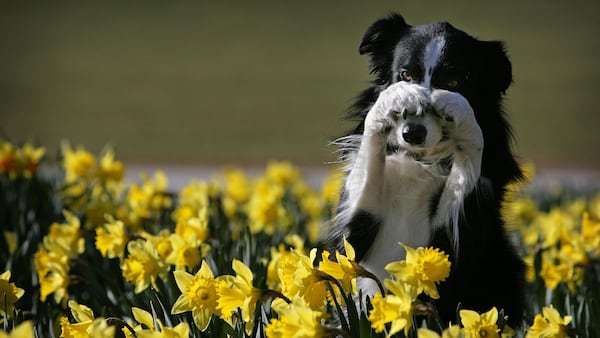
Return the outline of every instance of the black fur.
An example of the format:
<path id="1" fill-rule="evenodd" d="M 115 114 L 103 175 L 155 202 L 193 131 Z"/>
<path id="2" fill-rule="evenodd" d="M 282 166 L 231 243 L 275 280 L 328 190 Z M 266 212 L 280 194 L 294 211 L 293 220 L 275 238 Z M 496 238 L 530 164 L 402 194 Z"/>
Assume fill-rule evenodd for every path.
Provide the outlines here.
<path id="1" fill-rule="evenodd" d="M 501 205 L 507 184 L 522 179 L 522 173 L 511 149 L 512 134 L 501 105 L 502 98 L 512 81 L 512 70 L 503 43 L 496 41 L 480 41 L 444 22 L 415 27 L 409 26 L 399 14 L 393 14 L 376 22 L 367 30 L 360 44 L 359 53 L 369 57 L 369 68 L 375 80 L 358 96 L 347 118 L 357 121 L 356 127 L 347 135 L 362 134 L 366 115 L 382 91 L 393 83 L 400 81 L 399 74 L 401 69 L 409 69 L 412 76 L 421 78 L 424 70 L 417 68 L 419 54 L 413 52 L 420 50 L 434 36 L 442 34 L 446 37 L 447 49 L 445 50 L 443 67 L 435 70 L 432 80 L 433 87 L 455 91 L 464 96 L 472 107 L 484 137 L 481 176 L 477 186 L 464 200 L 464 213 L 460 219 L 460 241 L 459 252 L 454 252 L 454 247 L 446 231 L 437 231 L 431 240 L 431 245 L 450 253 L 453 261 L 450 277 L 440 285 L 440 298 L 436 303 L 443 322 L 455 321 L 458 302 L 465 308 L 483 312 L 495 306 L 506 311 L 511 326 L 518 327 L 522 324 L 524 293 L 524 265 L 507 238 L 500 212 Z M 356 250 L 357 258 L 362 258 L 370 247 L 375 237 L 379 222 L 376 216 L 362 213 L 351 218 L 346 224 L 337 224 L 331 238 L 331 248 L 343 249 L 341 242 L 344 234 Z M 448 88 L 446 81 L 450 78 L 460 78 L 458 87 Z M 432 196 L 433 210 L 440 197 Z"/>

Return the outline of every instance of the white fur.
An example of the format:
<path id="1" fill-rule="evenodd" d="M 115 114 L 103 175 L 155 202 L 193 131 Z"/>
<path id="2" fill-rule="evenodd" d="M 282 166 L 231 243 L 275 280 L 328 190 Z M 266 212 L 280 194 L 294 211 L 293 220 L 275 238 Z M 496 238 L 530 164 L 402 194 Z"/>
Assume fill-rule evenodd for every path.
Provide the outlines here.
<path id="1" fill-rule="evenodd" d="M 366 116 L 363 136 L 348 137 L 339 142 L 358 149 L 349 149 L 352 156 L 345 187 L 347 194 L 345 205 L 341 206 L 342 213 L 338 215 L 338 222 L 345 220 L 358 210 L 364 210 L 381 218 L 382 222 L 377 236 L 361 262 L 364 267 L 382 280 L 389 275 L 384 269 L 387 264 L 404 258 L 404 250 L 397 244 L 401 242 L 412 247 L 427 246 L 435 226 L 448 225 L 455 236 L 455 245 L 458 244 L 458 218 L 464 196 L 473 189 L 479 177 L 483 144 L 482 133 L 474 118 L 473 111 L 466 100 L 459 94 L 443 90 L 430 90 L 427 86 L 398 82 L 384 90 Z M 441 175 L 435 166 L 419 162 L 401 152 L 386 156 L 386 146 L 389 137 L 400 138 L 397 127 L 402 124 L 399 114 L 405 110 L 418 115 L 423 113 L 431 106 L 440 114 L 452 120 L 449 140 L 432 147 L 429 152 L 439 160 L 451 155 L 454 161 L 449 174 Z M 372 295 L 378 290 L 374 282 L 362 279 L 359 283 L 365 295 Z M 430 204 L 434 195 L 444 188 L 433 221 L 430 217 Z M 444 41 L 436 41 L 426 54 L 439 55 Z M 435 124 L 431 121 L 428 129 L 434 130 Z"/>
<path id="2" fill-rule="evenodd" d="M 427 88 L 431 88 L 431 81 L 434 69 L 437 65 L 442 55 L 445 44 L 445 38 L 442 36 L 437 36 L 430 41 L 426 46 L 424 52 L 424 56 L 423 60 L 425 73 L 422 85 Z"/>

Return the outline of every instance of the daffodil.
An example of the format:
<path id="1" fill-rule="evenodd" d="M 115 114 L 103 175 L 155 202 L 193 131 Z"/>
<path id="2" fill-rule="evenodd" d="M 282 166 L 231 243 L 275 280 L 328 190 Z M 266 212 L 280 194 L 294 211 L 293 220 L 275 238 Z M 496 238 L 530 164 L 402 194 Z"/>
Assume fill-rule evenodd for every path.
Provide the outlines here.
<path id="1" fill-rule="evenodd" d="M 448 259 L 448 255 L 436 248 L 420 248 L 414 249 L 401 244 L 406 251 L 406 259 L 403 261 L 390 263 L 384 268 L 389 272 L 395 276 L 399 280 L 409 283 L 418 289 L 418 293 L 424 292 L 431 297 L 437 299 L 439 295 L 435 284 L 443 281 L 449 276 L 451 264 Z"/>
<path id="2" fill-rule="evenodd" d="M 115 326 L 109 326 L 104 318 L 95 318 L 93 311 L 88 307 L 71 300 L 68 303 L 72 315 L 76 322 L 77 323 L 70 323 L 66 317 L 61 317 L 60 321 L 61 331 L 60 338 L 77 338 L 92 337 L 105 338 L 114 337 L 115 331 Z"/>
<path id="3" fill-rule="evenodd" d="M 346 292 L 356 291 L 356 287 L 355 282 L 357 277 L 361 276 L 364 270 L 355 262 L 355 251 L 351 244 L 344 238 L 344 244 L 346 255 L 343 255 L 337 251 L 335 252 L 336 262 L 329 260 L 329 254 L 327 251 L 323 251 L 322 260 L 318 268 L 322 271 L 341 281 Z"/>
<path id="4" fill-rule="evenodd" d="M 597 256 L 600 256 L 600 221 L 592 219 L 589 212 L 584 212 L 582 216 L 581 227 L 581 233 L 580 238 L 583 243 L 586 250 Z M 598 200 L 600 201 L 600 197 Z"/>
<path id="5" fill-rule="evenodd" d="M 308 256 L 296 250 L 292 250 L 290 255 L 285 255 L 280 258 L 278 273 L 281 284 L 282 293 L 289 298 L 299 295 L 314 309 L 322 309 L 325 305 L 328 292 L 327 285 L 335 278 L 325 273 L 314 268 L 314 263 L 317 253 L 316 249 L 312 249 Z"/>
<path id="6" fill-rule="evenodd" d="M 159 321 L 160 331 L 151 330 L 147 330 L 147 329 L 136 332 L 136 336 L 140 338 L 186 338 L 190 337 L 190 330 L 189 326 L 186 322 L 182 322 L 178 324 L 173 328 L 162 325 Z"/>
<path id="7" fill-rule="evenodd" d="M 196 180 L 192 180 L 179 191 L 178 197 L 180 205 L 187 206 L 194 210 L 198 211 L 208 206 L 209 202 L 210 186 L 205 182 L 200 181 Z"/>
<path id="8" fill-rule="evenodd" d="M 490 338 L 499 337 L 500 330 L 497 325 L 498 317 L 498 310 L 494 307 L 486 313 L 480 315 L 479 313 L 469 310 L 460 310 L 459 314 L 464 328 L 465 338 Z"/>
<path id="9" fill-rule="evenodd" d="M 114 159 L 115 155 L 113 149 L 107 149 L 99 160 L 99 164 L 96 172 L 96 176 L 103 182 L 108 182 L 121 181 L 124 176 L 125 168 L 122 162 Z"/>
<path id="10" fill-rule="evenodd" d="M 0 329 L 0 338 L 35 338 L 34 327 L 32 321 L 25 321 L 16 326 L 10 333 L 5 332 Z"/>
<path id="11" fill-rule="evenodd" d="M 64 209 L 63 214 L 66 220 L 66 223 L 51 223 L 48 235 L 46 236 L 47 240 L 59 247 L 62 252 L 70 258 L 73 258 L 84 252 L 85 241 L 80 230 L 80 220 L 70 212 Z"/>
<path id="12" fill-rule="evenodd" d="M 169 238 L 171 242 L 172 249 L 170 253 L 166 258 L 166 262 L 170 264 L 175 265 L 176 269 L 187 269 L 191 271 L 194 268 L 199 265 L 203 257 L 207 255 L 211 247 L 197 240 L 195 236 L 192 236 L 186 239 L 176 234 L 172 234 Z"/>
<path id="13" fill-rule="evenodd" d="M 127 247 L 129 255 L 122 263 L 122 273 L 124 278 L 129 282 L 135 285 L 135 293 L 139 293 L 146 289 L 151 283 L 156 289 L 156 279 L 159 277 L 165 279 L 168 271 L 169 267 L 160 257 L 155 247 L 148 241 L 136 240 L 128 243 Z"/>
<path id="14" fill-rule="evenodd" d="M 17 176 L 21 176 L 29 178 L 36 174 L 41 159 L 44 155 L 46 150 L 42 147 L 35 147 L 29 143 L 25 143 L 19 150 L 17 153 L 17 167 L 18 169 Z"/>
<path id="15" fill-rule="evenodd" d="M 328 329 L 322 324 L 322 320 L 326 317 L 326 314 L 320 311 L 315 311 L 306 303 L 302 297 L 297 296 L 293 298 L 293 302 L 289 304 L 281 299 L 275 299 L 272 304 L 272 308 L 279 314 L 279 319 L 272 319 L 265 329 L 267 338 L 286 338 L 290 337 L 299 338 L 307 338 L 328 336 Z"/>
<path id="16" fill-rule="evenodd" d="M 369 319 L 373 328 L 379 333 L 383 331 L 387 322 L 392 324 L 387 336 L 389 337 L 402 330 L 406 333 L 410 330 L 413 311 L 413 301 L 417 298 L 417 293 L 415 288 L 409 284 L 396 280 L 392 280 L 386 279 L 384 283 L 386 287 L 391 293 L 383 297 L 379 292 L 375 294 L 371 302 L 373 307 L 369 314 Z"/>
<path id="17" fill-rule="evenodd" d="M 291 186 L 299 181 L 300 176 L 300 172 L 291 163 L 283 161 L 285 162 L 270 162 L 267 166 L 265 174 L 266 178 L 282 186 L 287 187 Z"/>
<path id="18" fill-rule="evenodd" d="M 125 230 L 124 222 L 118 220 L 111 219 L 102 227 L 96 228 L 96 233 L 95 244 L 97 249 L 99 250 L 103 257 L 112 258 L 118 257 L 121 261 L 123 259 L 125 248 L 129 237 Z"/>
<path id="19" fill-rule="evenodd" d="M 553 290 L 557 287 L 560 282 L 566 282 L 571 274 L 571 267 L 564 263 L 554 263 L 555 259 L 550 258 L 546 257 L 550 255 L 543 255 L 540 273 L 539 274 L 544 281 L 546 288 Z"/>
<path id="20" fill-rule="evenodd" d="M 231 323 L 232 313 L 237 309 L 241 309 L 242 319 L 246 324 L 246 330 L 248 331 L 252 328 L 255 308 L 258 301 L 262 295 L 262 291 L 253 287 L 253 275 L 251 270 L 239 260 L 234 259 L 232 263 L 232 269 L 236 272 L 236 276 L 227 275 L 218 277 L 216 286 L 217 296 L 217 309 L 221 314 L 221 318 Z"/>
<path id="21" fill-rule="evenodd" d="M 126 224 L 132 227 L 134 230 L 140 227 L 143 220 L 155 217 L 157 217 L 160 211 L 171 207 L 173 203 L 173 199 L 167 192 L 168 184 L 168 180 L 163 171 L 157 171 L 152 178 L 145 174 L 141 174 L 142 183 L 140 186 L 136 183 L 131 184 L 126 197 L 126 201 L 127 211 L 124 216 L 126 217 Z"/>
<path id="22" fill-rule="evenodd" d="M 245 203 L 249 199 L 251 190 L 250 182 L 248 178 L 244 172 L 238 169 L 229 168 L 224 170 L 223 174 L 224 182 L 224 196 L 232 199 L 236 204 L 241 204 Z"/>
<path id="23" fill-rule="evenodd" d="M 572 319 L 571 315 L 562 317 L 558 311 L 552 307 L 543 307 L 541 315 L 537 314 L 534 319 L 534 322 L 527 333 L 526 338 L 563 338 L 568 336 L 568 326 Z"/>
<path id="24" fill-rule="evenodd" d="M 331 206 L 336 206 L 338 205 L 344 180 L 344 173 L 340 170 L 337 169 L 332 171 L 327 175 L 322 184 L 321 191 L 321 195 L 327 205 Z"/>
<path id="25" fill-rule="evenodd" d="M 87 180 L 93 176 L 96 164 L 96 157 L 79 145 L 74 151 L 68 144 L 64 144 L 61 149 L 62 150 L 63 160 L 62 164 L 65 171 L 65 183 L 71 183 L 82 179 Z"/>
<path id="26" fill-rule="evenodd" d="M 254 234 L 261 232 L 271 235 L 280 227 L 286 227 L 289 221 L 285 209 L 282 204 L 282 200 L 284 196 L 285 191 L 282 186 L 272 183 L 265 179 L 258 181 L 251 197 L 247 205 L 248 220 L 251 233 Z"/>
<path id="27" fill-rule="evenodd" d="M 11 143 L 0 139 L 0 173 L 10 174 L 15 172 L 16 168 L 17 154 L 17 148 Z"/>
<path id="28" fill-rule="evenodd" d="M 40 301 L 45 302 L 48 296 L 54 293 L 54 298 L 56 302 L 64 306 L 68 298 L 68 287 L 70 284 L 70 275 L 69 277 L 70 268 L 67 262 L 67 256 L 61 257 L 53 257 L 48 260 L 48 264 L 42 269 L 38 269 L 38 275 L 40 278 Z"/>
<path id="29" fill-rule="evenodd" d="M 175 233 L 183 238 L 189 238 L 193 236 L 199 241 L 204 242 L 208 239 L 209 235 L 208 218 L 208 207 L 202 207 L 197 213 L 197 217 L 179 217 L 175 229 Z"/>
<path id="30" fill-rule="evenodd" d="M 178 287 L 182 293 L 176 301 L 171 310 L 171 314 L 177 314 L 189 311 L 192 311 L 192 315 L 195 325 L 202 331 L 206 330 L 211 320 L 213 314 L 219 314 L 217 310 L 217 295 L 216 282 L 212 271 L 206 262 L 203 261 L 200 269 L 194 276 L 182 270 L 175 270 L 173 273 Z"/>
<path id="31" fill-rule="evenodd" d="M 13 313 L 14 305 L 25 293 L 23 289 L 19 288 L 13 283 L 9 282 L 11 275 L 11 271 L 6 271 L 0 275 L 0 317 L 6 317 L 11 318 Z"/>
<path id="32" fill-rule="evenodd" d="M 570 233 L 575 229 L 575 220 L 571 214 L 562 209 L 554 208 L 548 213 L 541 214 L 534 220 L 534 225 L 539 231 L 541 235 L 541 239 L 543 248 L 548 248 L 553 246 L 560 242 L 568 242 L 570 238 Z"/>

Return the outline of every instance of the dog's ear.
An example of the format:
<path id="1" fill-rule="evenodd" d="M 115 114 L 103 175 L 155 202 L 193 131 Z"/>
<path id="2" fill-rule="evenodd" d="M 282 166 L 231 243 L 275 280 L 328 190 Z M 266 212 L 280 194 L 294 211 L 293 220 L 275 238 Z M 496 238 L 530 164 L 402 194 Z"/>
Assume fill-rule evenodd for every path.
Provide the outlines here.
<path id="1" fill-rule="evenodd" d="M 506 52 L 503 42 L 499 41 L 480 41 L 480 47 L 482 51 L 482 56 L 483 72 L 486 78 L 490 79 L 489 85 L 491 90 L 504 94 L 512 82 L 512 67 Z"/>
<path id="2" fill-rule="evenodd" d="M 381 73 L 386 66 L 390 66 L 393 55 L 393 50 L 396 44 L 411 26 L 407 24 L 402 16 L 396 13 L 392 13 L 388 17 L 378 20 L 369 27 L 362 39 L 359 46 L 359 53 L 362 55 L 369 55 L 371 73 Z"/>

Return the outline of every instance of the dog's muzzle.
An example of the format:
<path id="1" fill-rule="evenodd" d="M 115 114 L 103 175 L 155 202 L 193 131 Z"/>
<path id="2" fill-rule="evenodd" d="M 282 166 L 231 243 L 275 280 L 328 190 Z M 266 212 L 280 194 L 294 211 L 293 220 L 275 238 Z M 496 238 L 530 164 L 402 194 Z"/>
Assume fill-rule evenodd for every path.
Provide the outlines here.
<path id="1" fill-rule="evenodd" d="M 427 128 L 423 125 L 418 123 L 410 122 L 403 126 L 402 131 L 402 137 L 407 144 L 416 145 L 421 145 L 425 142 L 427 135 Z"/>

